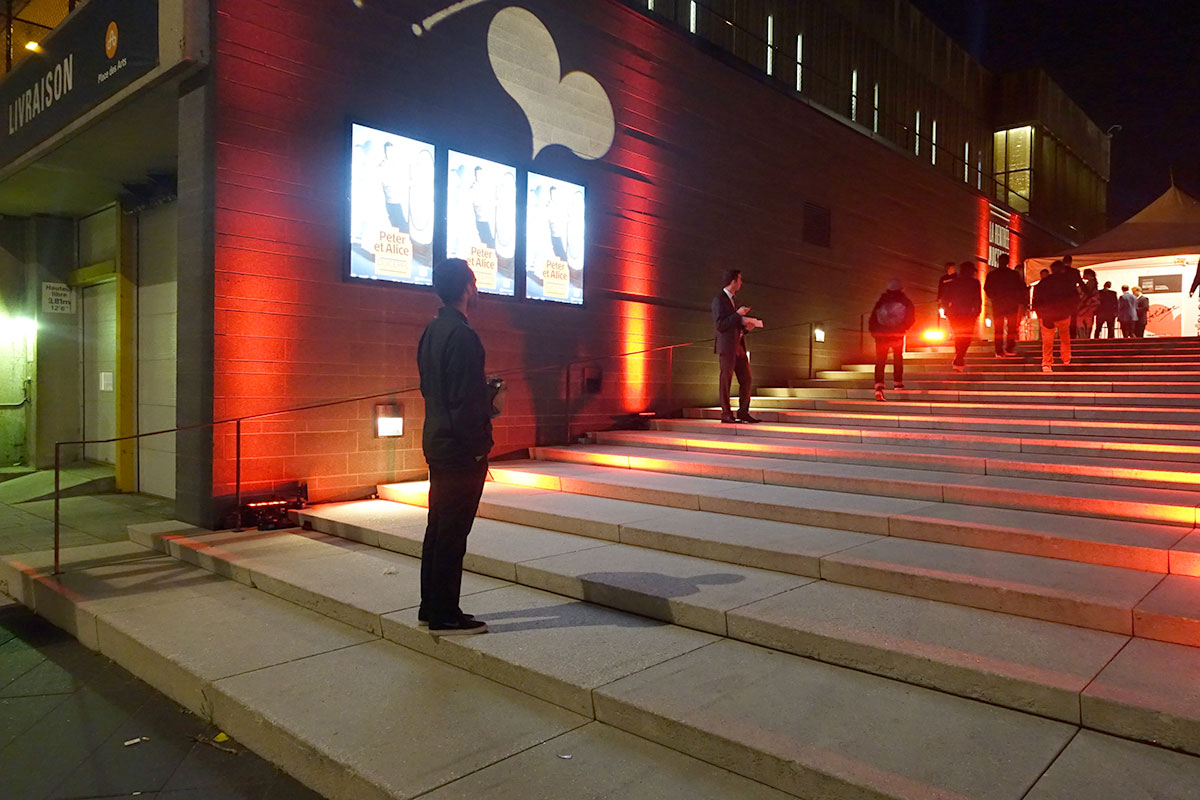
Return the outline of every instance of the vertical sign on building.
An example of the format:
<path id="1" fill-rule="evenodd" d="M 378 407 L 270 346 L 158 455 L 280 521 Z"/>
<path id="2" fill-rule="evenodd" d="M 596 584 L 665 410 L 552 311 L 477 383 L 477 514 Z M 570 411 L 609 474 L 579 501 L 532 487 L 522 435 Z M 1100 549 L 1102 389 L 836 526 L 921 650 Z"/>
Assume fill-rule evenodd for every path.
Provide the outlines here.
<path id="1" fill-rule="evenodd" d="M 994 205 L 990 205 L 990 212 L 988 222 L 988 250 L 987 259 L 989 268 L 995 268 L 998 264 L 1000 254 L 1011 254 L 1013 248 L 1012 236 L 1013 230 L 1012 219 L 1014 215 Z"/>

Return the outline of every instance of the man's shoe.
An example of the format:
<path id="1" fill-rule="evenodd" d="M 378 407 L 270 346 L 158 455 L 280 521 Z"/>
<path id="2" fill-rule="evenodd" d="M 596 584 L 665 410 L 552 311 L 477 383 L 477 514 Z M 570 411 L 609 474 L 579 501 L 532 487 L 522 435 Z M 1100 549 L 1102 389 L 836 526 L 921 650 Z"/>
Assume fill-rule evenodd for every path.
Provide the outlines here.
<path id="1" fill-rule="evenodd" d="M 893 389 L 896 390 L 904 390 L 905 388 L 903 383 L 902 383 L 897 382 L 893 384 Z"/>
<path id="2" fill-rule="evenodd" d="M 1043 367 L 1042 365 L 1042 372 L 1045 373 L 1049 373 L 1053 372 L 1052 367 L 1044 365 Z"/>
<path id="3" fill-rule="evenodd" d="M 740 411 L 736 419 L 740 422 L 750 424 L 756 424 L 762 421 L 761 420 L 752 416 L 748 412 L 742 413 Z"/>
<path id="4" fill-rule="evenodd" d="M 722 414 L 720 421 L 723 423 L 732 424 L 736 424 L 742 421 L 738 419 L 731 414 Z"/>
<path id="5" fill-rule="evenodd" d="M 447 635 L 467 635 L 488 633 L 488 627 L 486 623 L 464 614 L 456 620 L 445 622 L 431 622 L 428 629 L 431 634 L 442 636 Z"/>
<path id="6" fill-rule="evenodd" d="M 422 611 L 418 611 L 418 627 L 429 627 L 429 620 L 427 615 Z M 476 619 L 473 615 L 462 612 L 461 617 L 468 619 Z"/>

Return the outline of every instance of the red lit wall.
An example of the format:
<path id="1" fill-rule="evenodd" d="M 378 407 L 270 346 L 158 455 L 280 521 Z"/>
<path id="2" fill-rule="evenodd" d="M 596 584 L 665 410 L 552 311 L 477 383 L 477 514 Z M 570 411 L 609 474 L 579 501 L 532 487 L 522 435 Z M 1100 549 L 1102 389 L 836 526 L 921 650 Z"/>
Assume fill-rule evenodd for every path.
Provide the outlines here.
<path id="1" fill-rule="evenodd" d="M 415 343 L 439 304 L 430 291 L 344 281 L 349 122 L 355 121 L 588 185 L 587 305 L 582 308 L 486 298 L 471 320 L 487 346 L 490 370 L 511 372 L 509 409 L 496 425 L 496 455 L 566 438 L 568 409 L 573 433 L 612 425 L 629 412 L 715 401 L 715 364 L 710 345 L 603 361 L 605 355 L 709 337 L 709 305 L 724 267 L 742 267 L 747 281 L 740 299 L 768 324 L 751 345 L 757 383 L 778 385 L 807 373 L 807 321 L 827 329 L 818 367 L 855 357 L 861 319 L 889 277 L 903 278 L 915 302 L 930 301 L 942 261 L 977 257 L 979 199 L 972 190 L 804 103 L 745 68 L 723 62 L 696 47 L 685 37 L 612 0 L 577 3 L 531 0 L 522 4 L 542 20 L 558 44 L 563 71 L 582 70 L 594 75 L 613 102 L 617 131 L 612 149 L 600 161 L 584 161 L 558 146 L 531 157 L 529 124 L 492 74 L 486 48 L 487 25 L 502 5 L 483 2 L 414 37 L 411 26 L 449 3 L 392 0 L 359 8 L 321 1 L 218 0 L 216 35 L 215 418 L 226 418 L 416 384 Z M 397 441 L 371 438 L 371 402 L 247 422 L 242 432 L 243 482 L 248 493 L 303 479 L 314 499 L 358 495 L 378 482 L 420 475 L 420 399 L 413 392 L 396 398 L 405 405 L 408 433 Z M 233 494 L 235 444 L 231 426 L 220 427 L 214 445 L 214 494 Z M 806 201 L 831 209 L 832 246 L 805 243 L 802 217 Z M 568 378 L 561 368 L 520 373 L 577 359 L 603 371 L 599 394 L 582 394 L 579 367 Z"/>

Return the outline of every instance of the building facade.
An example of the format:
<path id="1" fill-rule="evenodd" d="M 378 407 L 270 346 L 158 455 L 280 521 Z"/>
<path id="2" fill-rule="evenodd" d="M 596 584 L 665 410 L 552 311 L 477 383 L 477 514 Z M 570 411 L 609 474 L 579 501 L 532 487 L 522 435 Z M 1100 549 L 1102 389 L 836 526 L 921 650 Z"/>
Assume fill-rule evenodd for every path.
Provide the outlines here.
<path id="1" fill-rule="evenodd" d="M 496 457 L 715 398 L 709 305 L 727 267 L 744 269 L 743 299 L 767 324 L 751 341 L 757 383 L 778 386 L 859 355 L 865 314 L 888 278 L 902 279 L 928 323 L 941 262 L 1054 253 L 1070 242 L 996 197 L 987 115 L 989 78 L 904 3 L 888 4 L 890 17 L 842 17 L 816 3 L 781 4 L 799 15 L 770 20 L 770 36 L 804 36 L 801 68 L 744 41 L 694 33 L 661 3 L 482 2 L 468 7 L 424 0 L 332 4 L 324 0 L 147 0 L 157 17 L 154 57 L 134 71 L 122 61 L 125 1 L 88 0 L 0 83 L 6 106 L 23 101 L 77 36 L 107 59 L 87 73 L 90 83 L 110 69 L 129 78 L 27 142 L 0 138 L 0 252 L 6 309 L 32 390 L 22 407 L 24 460 L 44 467 L 58 442 L 109 439 L 176 428 L 179 432 L 65 448 L 63 456 L 114 463 L 120 488 L 176 497 L 179 518 L 214 526 L 242 499 L 302 491 L 313 501 L 364 496 L 378 483 L 422 475 L 415 344 L 438 304 L 428 286 L 428 265 L 450 252 L 468 256 L 486 292 L 471 320 L 487 346 L 489 371 L 504 374 L 511 388 L 508 410 L 496 423 Z M 831 36 L 793 32 L 815 20 L 839 27 L 865 61 L 839 54 Z M 851 90 L 819 87 L 825 58 L 841 62 Z M 916 53 L 945 73 L 933 89 L 910 78 Z M 921 120 L 904 132 L 908 98 L 926 97 Z M 380 435 L 379 417 L 402 420 L 400 435 Z"/>

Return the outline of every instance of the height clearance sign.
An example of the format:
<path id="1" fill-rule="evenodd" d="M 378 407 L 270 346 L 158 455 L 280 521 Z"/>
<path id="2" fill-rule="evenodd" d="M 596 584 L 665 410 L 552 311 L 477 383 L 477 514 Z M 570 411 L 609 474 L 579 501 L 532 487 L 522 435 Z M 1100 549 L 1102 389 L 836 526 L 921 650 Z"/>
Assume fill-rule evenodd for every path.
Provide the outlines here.
<path id="1" fill-rule="evenodd" d="M 9 74 L 0 84 L 0 100 L 5 116 L 0 132 L 0 164 L 7 164 L 155 67 L 158 62 L 158 0 L 91 0 L 78 8 Z"/>

